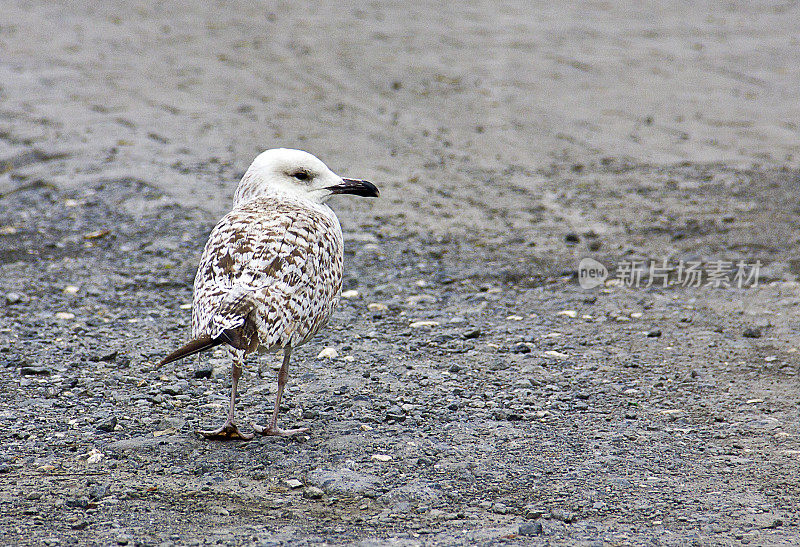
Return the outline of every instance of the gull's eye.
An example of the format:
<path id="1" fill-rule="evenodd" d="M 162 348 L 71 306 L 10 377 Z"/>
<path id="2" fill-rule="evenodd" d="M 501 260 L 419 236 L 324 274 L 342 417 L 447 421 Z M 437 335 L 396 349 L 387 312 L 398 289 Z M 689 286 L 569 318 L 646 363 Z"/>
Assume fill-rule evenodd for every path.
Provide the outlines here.
<path id="1" fill-rule="evenodd" d="M 304 181 L 309 179 L 310 177 L 309 173 L 305 171 L 298 171 L 294 173 L 291 176 L 297 179 L 297 180 Z"/>

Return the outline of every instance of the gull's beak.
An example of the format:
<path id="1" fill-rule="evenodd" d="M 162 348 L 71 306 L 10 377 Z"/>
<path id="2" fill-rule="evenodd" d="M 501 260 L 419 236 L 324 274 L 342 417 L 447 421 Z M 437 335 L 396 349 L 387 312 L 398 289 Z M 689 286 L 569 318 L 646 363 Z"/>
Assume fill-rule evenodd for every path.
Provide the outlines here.
<path id="1" fill-rule="evenodd" d="M 325 188 L 333 194 L 350 194 L 365 197 L 378 197 L 380 194 L 379 190 L 375 185 L 368 181 L 355 179 L 341 178 L 342 183 Z"/>

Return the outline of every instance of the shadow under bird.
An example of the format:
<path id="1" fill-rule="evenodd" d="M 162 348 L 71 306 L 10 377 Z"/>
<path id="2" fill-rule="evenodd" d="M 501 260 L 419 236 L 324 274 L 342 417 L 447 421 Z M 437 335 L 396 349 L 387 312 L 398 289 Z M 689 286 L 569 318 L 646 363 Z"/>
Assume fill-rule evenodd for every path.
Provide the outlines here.
<path id="1" fill-rule="evenodd" d="M 237 389 L 245 356 L 256 351 L 267 352 L 283 350 L 283 361 L 278 376 L 278 389 L 273 413 L 266 426 L 252 424 L 258 434 L 287 436 L 305 432 L 309 428 L 281 429 L 277 425 L 280 402 L 288 377 L 288 369 L 292 349 L 305 343 L 327 323 L 341 295 L 343 263 L 343 236 L 337 216 L 325 203 L 332 195 L 345 194 L 368 197 L 379 197 L 379 189 L 368 181 L 339 177 L 315 156 L 301 150 L 271 149 L 257 156 L 237 187 L 232 210 L 222 218 L 212 231 L 201 258 L 195 279 L 192 313 L 192 341 L 165 358 L 161 365 L 225 344 L 232 355 L 232 386 L 226 422 L 218 429 L 198 431 L 205 437 L 215 439 L 251 439 L 253 434 L 240 431 L 234 418 Z"/>

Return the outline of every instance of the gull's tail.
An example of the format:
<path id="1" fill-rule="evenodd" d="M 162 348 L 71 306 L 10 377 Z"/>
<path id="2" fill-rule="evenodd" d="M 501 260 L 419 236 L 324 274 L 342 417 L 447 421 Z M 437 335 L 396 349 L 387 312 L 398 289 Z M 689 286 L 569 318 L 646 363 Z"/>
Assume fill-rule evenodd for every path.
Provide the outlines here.
<path id="1" fill-rule="evenodd" d="M 200 337 L 188 343 L 184 346 L 170 354 L 158 364 L 159 367 L 189 356 L 211 349 L 224 343 L 229 345 L 237 349 L 245 351 L 245 354 L 254 352 L 258 348 L 259 340 L 258 335 L 251 323 L 246 323 L 241 327 L 226 329 L 216 338 L 206 335 Z"/>
<path id="2" fill-rule="evenodd" d="M 203 336 L 192 341 L 169 355 L 159 363 L 159 367 L 178 360 L 201 352 L 212 348 L 227 342 L 226 337 L 222 335 L 212 339 L 210 336 Z"/>

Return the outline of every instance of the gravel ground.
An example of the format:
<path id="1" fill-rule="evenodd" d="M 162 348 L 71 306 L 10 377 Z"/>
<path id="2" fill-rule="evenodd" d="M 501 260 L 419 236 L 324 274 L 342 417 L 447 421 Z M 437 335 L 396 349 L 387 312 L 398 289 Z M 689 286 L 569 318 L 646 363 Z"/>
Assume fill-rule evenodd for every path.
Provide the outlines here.
<path id="1" fill-rule="evenodd" d="M 733 2 L 720 11 L 630 3 L 579 4 L 574 10 L 507 4 L 321 6 L 313 15 L 299 6 L 220 2 L 195 10 L 180 4 L 6 2 L 0 22 L 0 434 L 0 543 L 7 544 L 499 544 L 796 544 L 800 542 L 797 350 L 800 346 L 799 228 L 800 152 L 796 6 Z M 381 199 L 335 201 L 346 236 L 345 296 L 329 327 L 295 355 L 281 423 L 311 426 L 309 436 L 223 443 L 201 440 L 193 431 L 222 422 L 230 381 L 223 352 L 157 369 L 155 362 L 188 338 L 192 276 L 208 233 L 229 204 L 236 182 L 258 150 L 279 145 L 309 149 L 341 174 L 376 181 Z M 762 263 L 757 287 L 633 286 L 615 281 L 587 291 L 577 283 L 578 261 L 588 255 L 611 267 L 634 261 Z M 249 361 L 237 410 L 241 422 L 263 421 L 275 396 L 277 358 Z M 324 348 L 335 348 L 336 357 L 317 357 Z"/>

